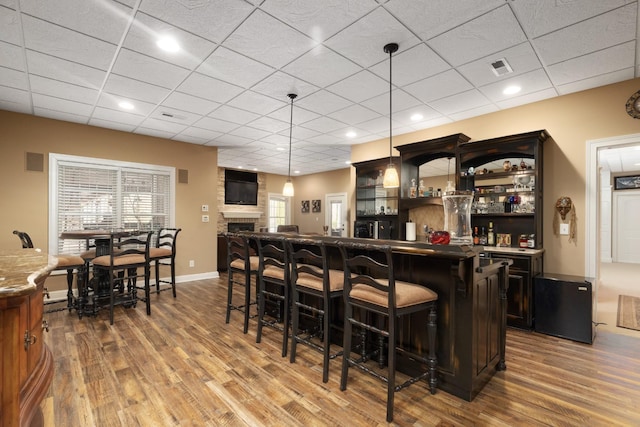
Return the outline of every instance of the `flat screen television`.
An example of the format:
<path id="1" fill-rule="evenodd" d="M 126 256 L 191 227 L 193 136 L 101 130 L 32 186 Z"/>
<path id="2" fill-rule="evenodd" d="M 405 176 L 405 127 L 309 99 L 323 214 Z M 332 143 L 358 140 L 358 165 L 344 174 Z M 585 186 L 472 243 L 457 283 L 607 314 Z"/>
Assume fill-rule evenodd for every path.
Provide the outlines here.
<path id="1" fill-rule="evenodd" d="M 226 169 L 225 172 L 225 204 L 246 205 L 257 205 L 258 199 L 258 188 L 257 175 L 256 173 Z"/>

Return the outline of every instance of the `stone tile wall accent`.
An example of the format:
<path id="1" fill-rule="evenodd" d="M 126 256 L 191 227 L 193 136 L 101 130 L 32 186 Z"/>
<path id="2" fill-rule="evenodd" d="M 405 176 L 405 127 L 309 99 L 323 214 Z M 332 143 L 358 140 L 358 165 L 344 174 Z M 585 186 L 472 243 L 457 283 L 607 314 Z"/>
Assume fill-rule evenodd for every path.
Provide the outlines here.
<path id="1" fill-rule="evenodd" d="M 258 206 L 232 205 L 228 205 L 224 204 L 224 196 L 225 168 L 218 168 L 217 199 L 218 203 L 217 226 L 218 233 L 227 232 L 227 222 L 241 222 L 254 223 L 254 230 L 258 231 L 261 226 L 266 226 L 267 219 L 265 213 L 267 209 L 266 173 L 258 172 Z M 260 218 L 224 218 L 222 211 L 253 212 L 257 212 L 261 213 Z"/>

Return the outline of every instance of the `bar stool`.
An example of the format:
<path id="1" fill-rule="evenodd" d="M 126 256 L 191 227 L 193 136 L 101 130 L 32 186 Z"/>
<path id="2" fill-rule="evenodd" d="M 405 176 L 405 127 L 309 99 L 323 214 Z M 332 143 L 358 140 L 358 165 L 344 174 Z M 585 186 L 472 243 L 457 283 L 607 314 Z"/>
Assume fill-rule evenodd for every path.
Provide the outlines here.
<path id="1" fill-rule="evenodd" d="M 254 238 L 257 244 L 259 256 L 258 283 L 258 321 L 256 342 L 261 343 L 263 326 L 268 326 L 283 332 L 282 351 L 282 357 L 286 357 L 288 346 L 290 319 L 290 263 L 285 238 L 276 236 L 270 237 L 255 236 Z M 275 304 L 275 308 L 271 313 L 271 319 L 265 318 L 265 306 L 267 302 Z"/>
<path id="2" fill-rule="evenodd" d="M 85 272 L 85 262 L 81 257 L 73 255 L 55 255 L 58 262 L 55 271 L 67 271 L 67 283 L 68 287 L 67 292 L 67 309 L 70 310 L 74 308 L 73 285 L 74 272 L 77 273 L 77 280 L 84 280 Z M 28 233 L 15 230 L 12 232 L 20 239 L 23 249 L 34 248 L 33 242 Z M 43 304 L 48 305 L 63 301 L 64 300 L 58 300 L 56 301 L 46 302 Z M 60 308 L 56 309 L 46 310 L 46 312 L 52 312 L 64 310 L 64 308 Z M 45 294 L 49 297 L 48 292 Z"/>
<path id="3" fill-rule="evenodd" d="M 348 370 L 352 365 L 387 383 L 387 422 L 393 421 L 394 392 L 427 378 L 431 394 L 436 392 L 437 381 L 436 372 L 437 360 L 435 348 L 437 315 L 437 294 L 426 287 L 416 284 L 395 280 L 391 246 L 345 242 L 338 242 L 344 265 L 344 297 L 345 305 L 343 358 L 340 389 L 344 391 L 347 386 Z M 352 358 L 352 329 L 354 325 L 375 334 L 379 334 L 388 338 L 387 371 L 386 377 L 371 369 L 366 363 L 369 359 L 366 355 L 356 358 Z M 414 354 L 398 345 L 398 324 L 404 316 L 420 311 L 426 312 L 426 324 L 428 339 L 428 356 Z M 425 364 L 427 368 L 421 373 L 396 386 L 396 352 L 407 355 Z M 375 326 L 366 320 L 368 313 L 386 318 L 387 329 Z M 354 317 L 354 308 L 361 310 L 359 318 Z"/>
<path id="4" fill-rule="evenodd" d="M 155 247 L 150 247 L 150 254 L 151 262 L 155 264 L 156 293 L 166 290 L 172 289 L 173 298 L 176 298 L 175 264 L 176 250 L 176 242 L 178 234 L 182 228 L 161 228 L 158 232 Z M 171 276 L 169 280 L 161 279 L 159 275 L 161 265 L 165 265 L 170 267 L 170 272 Z M 161 284 L 170 285 L 170 287 L 161 288 Z"/>
<path id="5" fill-rule="evenodd" d="M 291 308 L 292 324 L 290 362 L 295 363 L 297 343 L 305 344 L 323 354 L 323 382 L 328 382 L 329 361 L 343 352 L 330 353 L 332 306 L 334 300 L 341 298 L 343 290 L 344 274 L 342 270 L 329 269 L 325 243 L 318 240 L 289 238 L 287 242 L 291 265 Z M 316 331 L 307 333 L 299 330 L 299 321 L 302 313 L 309 317 L 318 316 L 321 324 Z M 316 300 L 319 306 L 310 305 L 309 298 Z M 318 336 L 322 345 L 318 345 L 313 339 Z"/>
<path id="6" fill-rule="evenodd" d="M 251 251 L 248 236 L 234 233 L 225 233 L 224 235 L 227 241 L 228 291 L 227 305 L 225 323 L 228 324 L 230 320 L 230 315 L 232 310 L 237 310 L 244 313 L 244 320 L 243 333 L 247 334 L 250 315 L 250 306 L 256 304 L 256 302 L 251 302 L 251 278 L 255 277 L 257 286 L 258 279 L 259 257 L 255 255 L 251 255 Z M 235 284 L 244 288 L 244 301 L 242 305 L 233 305 L 233 293 Z"/>

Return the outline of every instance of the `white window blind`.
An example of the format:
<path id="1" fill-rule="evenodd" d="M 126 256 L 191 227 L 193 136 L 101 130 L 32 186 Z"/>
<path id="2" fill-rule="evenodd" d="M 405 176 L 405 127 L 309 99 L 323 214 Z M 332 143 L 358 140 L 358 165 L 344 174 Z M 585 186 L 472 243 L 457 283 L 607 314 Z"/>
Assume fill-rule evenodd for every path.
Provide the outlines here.
<path id="1" fill-rule="evenodd" d="M 95 229 L 120 229 L 157 230 L 163 227 L 173 227 L 175 210 L 174 203 L 174 168 L 159 166 L 55 154 L 50 154 L 50 232 L 49 245 L 51 253 L 79 253 L 85 249 L 86 242 L 74 240 L 59 240 L 60 233 L 70 230 Z"/>

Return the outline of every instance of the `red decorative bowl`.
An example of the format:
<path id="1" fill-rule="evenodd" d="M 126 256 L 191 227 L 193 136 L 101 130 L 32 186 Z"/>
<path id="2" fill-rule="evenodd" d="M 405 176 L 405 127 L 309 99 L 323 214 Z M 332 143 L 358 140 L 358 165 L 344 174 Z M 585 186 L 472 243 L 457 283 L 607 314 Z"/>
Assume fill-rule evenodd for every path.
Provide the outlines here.
<path id="1" fill-rule="evenodd" d="M 431 243 L 433 244 L 442 245 L 446 245 L 450 243 L 450 236 L 449 232 L 445 231 L 434 231 L 431 236 Z"/>

